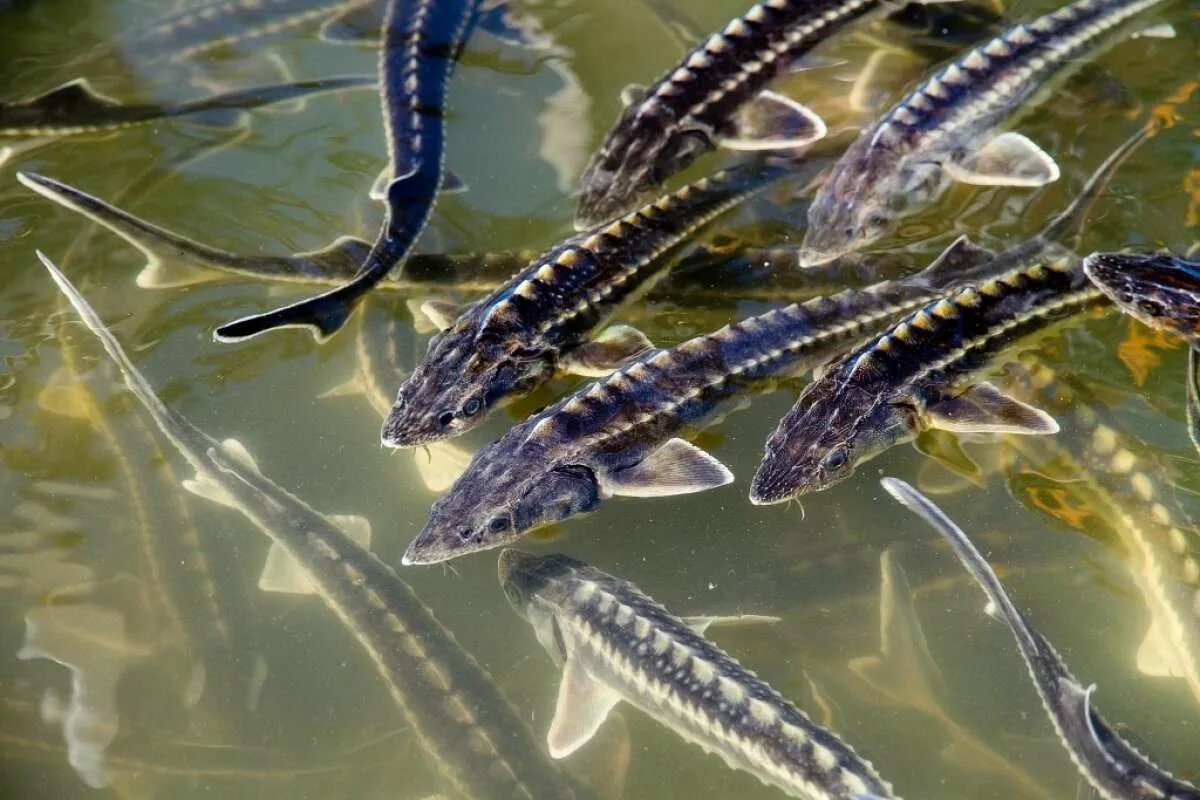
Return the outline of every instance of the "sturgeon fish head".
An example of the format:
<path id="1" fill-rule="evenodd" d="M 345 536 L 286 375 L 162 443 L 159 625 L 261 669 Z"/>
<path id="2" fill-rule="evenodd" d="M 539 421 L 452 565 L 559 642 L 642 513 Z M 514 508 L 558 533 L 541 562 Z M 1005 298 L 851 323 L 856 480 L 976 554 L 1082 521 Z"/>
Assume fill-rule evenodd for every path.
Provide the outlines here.
<path id="1" fill-rule="evenodd" d="M 553 371 L 548 351 L 523 347 L 514 339 L 486 329 L 480 330 L 473 315 L 468 315 L 453 327 L 434 336 L 422 361 L 400 388 L 382 428 L 382 444 L 393 447 L 413 447 L 458 436 L 479 426 L 493 407 L 516 395 L 525 393 L 550 376 Z"/>
<path id="2" fill-rule="evenodd" d="M 888 448 L 915 426 L 915 411 L 905 404 L 890 402 L 888 397 L 837 380 L 840 371 L 836 370 L 807 387 L 767 441 L 764 456 L 752 481 L 749 500 L 756 505 L 774 504 L 799 496 L 825 490 L 849 477 L 857 465 Z"/>
<path id="3" fill-rule="evenodd" d="M 940 166 L 933 163 L 905 163 L 893 146 L 873 143 L 870 130 L 851 145 L 835 165 L 828 179 L 819 190 L 807 212 L 807 228 L 799 255 L 800 266 L 818 266 L 864 248 L 885 236 L 907 209 L 926 203 L 941 187 L 944 180 Z"/>
<path id="4" fill-rule="evenodd" d="M 502 550 L 498 563 L 498 577 L 506 597 L 516 612 L 531 625 L 539 642 L 556 663 L 563 664 L 570 654 L 568 641 L 564 638 L 557 622 L 558 614 L 568 603 L 578 578 L 596 575 L 598 571 L 585 563 L 561 554 L 541 556 L 510 549 Z"/>
<path id="5" fill-rule="evenodd" d="M 1200 344 L 1200 263 L 1192 262 L 1167 254 L 1139 254 L 1095 253 L 1084 260 L 1084 272 L 1106 295 L 1129 314 L 1153 327 L 1170 331 L 1182 337 L 1194 346 Z"/>
<path id="6" fill-rule="evenodd" d="M 514 428 L 502 438 L 479 451 L 464 473 L 445 495 L 434 504 L 425 526 L 403 556 L 403 564 L 433 564 L 473 552 L 489 549 L 512 542 L 536 528 L 593 510 L 601 500 L 600 485 L 592 469 L 583 465 L 557 462 L 540 444 L 524 442 L 528 422 Z"/>
<path id="7" fill-rule="evenodd" d="M 624 110 L 608 139 L 587 166 L 581 179 L 582 191 L 576 215 L 576 227 L 581 230 L 594 227 L 627 212 L 651 196 L 667 178 L 691 164 L 699 155 L 714 148 L 709 134 L 697 129 L 670 130 L 674 121 L 663 116 L 661 103 L 634 103 Z"/>

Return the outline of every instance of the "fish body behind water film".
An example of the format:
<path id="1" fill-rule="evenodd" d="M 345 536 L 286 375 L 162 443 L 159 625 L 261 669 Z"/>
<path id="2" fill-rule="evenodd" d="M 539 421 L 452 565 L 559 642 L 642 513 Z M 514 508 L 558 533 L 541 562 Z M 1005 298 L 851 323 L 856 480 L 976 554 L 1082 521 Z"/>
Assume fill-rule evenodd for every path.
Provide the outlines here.
<path id="1" fill-rule="evenodd" d="M 563 758 L 585 744 L 596 732 L 614 706 L 625 700 L 685 739 L 722 758 L 732 768 L 746 771 L 792 796 L 820 800 L 860 800 L 894 798 L 891 788 L 872 767 L 834 734 L 818 725 L 789 701 L 702 636 L 717 617 L 678 618 L 629 583 L 561 554 L 541 557 L 505 549 L 499 560 L 500 581 L 513 607 L 530 622 L 540 643 L 563 669 L 555 715 L 547 737 L 551 755 Z"/>
<path id="2" fill-rule="evenodd" d="M 1061 171 L 1053 158 L 1025 136 L 1012 131 L 994 134 L 995 128 L 1035 94 L 1055 73 L 1078 61 L 1108 33 L 1135 15 L 1159 5 L 1164 0 L 1080 0 L 1031 22 L 1019 24 L 950 64 L 909 94 L 855 141 L 837 163 L 808 210 L 808 225 L 800 260 L 804 266 L 819 265 L 866 246 L 884 236 L 899 218 L 935 201 L 953 181 L 979 185 L 1033 187 L 1056 181 Z"/>
<path id="3" fill-rule="evenodd" d="M 575 798 L 575 788 L 534 742 L 530 730 L 481 666 L 457 642 L 392 569 L 354 540 L 348 531 L 369 539 L 369 528 L 363 518 L 337 518 L 323 515 L 264 476 L 242 444 L 232 439 L 216 441 L 162 403 L 87 302 L 49 260 L 40 256 L 52 277 L 120 369 L 127 384 L 166 437 L 197 472 L 195 479 L 184 482 L 189 491 L 239 511 L 279 546 L 272 554 L 285 554 L 302 567 L 310 584 L 369 654 L 392 697 L 436 770 L 460 796 L 487 798 Z"/>
<path id="4" fill-rule="evenodd" d="M 885 477 L 882 485 L 897 500 L 934 527 L 950 545 L 956 555 L 988 597 L 987 614 L 1007 625 L 1013 635 L 1046 711 L 1059 737 L 1083 777 L 1105 800 L 1200 800 L 1200 789 L 1175 777 L 1153 763 L 1127 743 L 1092 707 L 1091 698 L 1096 686 L 1085 687 L 1076 680 L 1051 644 L 1033 628 L 1012 602 L 997 576 L 964 532 L 935 505 L 903 481 Z"/>

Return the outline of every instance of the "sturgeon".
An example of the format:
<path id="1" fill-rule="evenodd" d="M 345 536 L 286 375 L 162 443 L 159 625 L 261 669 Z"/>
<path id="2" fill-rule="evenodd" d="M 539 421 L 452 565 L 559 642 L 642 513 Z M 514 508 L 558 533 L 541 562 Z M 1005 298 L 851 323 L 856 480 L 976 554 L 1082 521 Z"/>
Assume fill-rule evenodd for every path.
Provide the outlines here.
<path id="1" fill-rule="evenodd" d="M 1138 670 L 1150 676 L 1182 679 L 1192 697 L 1200 704 L 1200 539 L 1191 520 L 1172 511 L 1170 493 L 1160 469 L 1135 451 L 1139 448 L 1123 434 L 1121 420 L 1042 362 L 1025 365 L 1029 383 L 1045 404 L 1058 403 L 1058 415 L 1068 424 L 1070 435 L 1061 438 L 1072 445 L 1070 452 L 1056 451 L 1053 461 L 1071 470 L 1068 487 L 1084 487 L 1084 499 L 1097 518 L 1112 529 L 1112 538 L 1119 542 L 1133 582 L 1145 605 L 1149 620 L 1146 634 L 1139 646 L 1136 658 Z"/>
<path id="2" fill-rule="evenodd" d="M 1084 267 L 1087 276 L 1122 310 L 1148 326 L 1180 336 L 1189 346 L 1189 358 L 1186 382 L 1186 405 L 1189 436 L 1195 448 L 1200 452 L 1200 263 L 1167 254 L 1138 254 L 1096 253 L 1085 258 Z"/>
<path id="3" fill-rule="evenodd" d="M 1044 707 L 1059 737 L 1082 776 L 1105 800 L 1200 800 L 1200 789 L 1170 774 L 1133 748 L 1101 716 L 1091 703 L 1095 685 L 1085 687 L 1077 681 L 1052 645 L 1033 627 L 1013 603 L 995 573 L 964 532 L 938 507 L 906 483 L 895 478 L 884 478 L 881 485 L 900 503 L 931 525 L 948 543 L 965 568 L 980 585 L 988 599 L 986 614 L 1004 623 L 1013 635 Z"/>
<path id="4" fill-rule="evenodd" d="M 910 276 L 789 305 L 694 338 L 668 350 L 651 353 L 527 419 L 478 452 L 463 475 L 433 507 L 428 522 L 404 555 L 405 564 L 429 564 L 507 543 L 540 526 L 594 510 L 602 500 L 614 495 L 642 497 L 675 495 L 720 487 L 734 479 L 729 470 L 711 455 L 684 441 L 690 432 L 710 422 L 725 400 L 768 390 L 779 380 L 800 374 L 831 359 L 895 319 L 934 300 L 956 284 L 1015 273 L 1048 258 L 1079 263 L 1060 242 L 1081 227 L 1092 202 L 1118 166 L 1146 136 L 1142 128 L 1100 165 L 1075 200 L 1036 236 L 996 255 L 961 237 L 923 271 Z"/>
<path id="5" fill-rule="evenodd" d="M 576 223 L 591 227 L 625 212 L 670 176 L 717 146 L 740 150 L 793 149 L 803 147 L 825 136 L 826 124 L 805 106 L 764 88 L 802 56 L 846 26 L 889 3 L 882 0 L 762 0 L 685 55 L 647 89 L 632 87 L 624 95 L 627 105 L 584 172 Z"/>
<path id="6" fill-rule="evenodd" d="M 1104 34 L 1165 0 L 1079 0 L 1031 22 L 1018 24 L 951 63 L 903 99 L 852 144 L 833 169 L 808 209 L 808 228 L 803 242 L 801 263 L 812 267 L 862 248 L 886 235 L 897 219 L 935 201 L 953 180 L 976 185 L 1037 187 L 1058 180 L 1061 171 L 1053 158 L 1028 138 L 1013 131 L 992 135 L 993 130 L 1022 105 L 1054 74 L 1082 58 Z"/>
<path id="7" fill-rule="evenodd" d="M 818 800 L 858 800 L 895 797 L 890 787 L 866 761 L 832 732 L 817 725 L 802 711 L 702 635 L 716 617 L 679 618 L 629 583 L 562 554 L 541 557 L 508 549 L 499 557 L 499 579 L 512 606 L 531 624 L 540 643 L 563 669 L 556 710 L 548 735 L 549 752 L 557 759 L 571 754 L 593 736 L 617 702 L 626 701 L 707 752 L 718 754 L 731 768 L 743 770 L 792 796 Z"/>
<path id="8" fill-rule="evenodd" d="M 1041 435 L 1057 434 L 1058 424 L 1046 413 L 1007 395 L 989 382 L 972 382 L 973 376 L 1010 342 L 1104 301 L 1102 293 L 1086 278 L 1079 260 L 1069 255 L 1039 260 L 976 285 L 967 285 L 921 308 L 837 362 L 806 388 L 767 440 L 765 454 L 751 484 L 750 499 L 755 504 L 770 504 L 826 489 L 849 477 L 859 464 L 932 427 L 956 433 L 997 433 Z"/>
<path id="9" fill-rule="evenodd" d="M 495 406 L 532 390 L 562 369 L 592 376 L 605 374 L 654 347 L 641 332 L 627 326 L 614 326 L 590 341 L 589 336 L 627 300 L 667 269 L 666 255 L 702 225 L 788 172 L 787 166 L 752 162 L 701 180 L 611 223 L 567 239 L 527 266 L 499 288 L 465 309 L 425 306 L 442 331 L 431 340 L 427 354 L 398 392 L 382 431 L 383 444 L 394 447 L 411 447 L 459 435 L 478 426 Z"/>
<path id="10" fill-rule="evenodd" d="M 444 121 L 447 90 L 454 66 L 475 21 L 481 0 L 390 0 L 386 12 L 379 62 L 383 119 L 389 160 L 383 197 L 386 203 L 386 216 L 374 243 L 357 273 L 343 285 L 305 300 L 261 314 L 244 317 L 219 327 L 214 334 L 217 341 L 234 342 L 282 327 L 304 327 L 320 342 L 338 332 L 366 295 L 406 257 L 427 224 L 444 177 L 445 139 Z"/>
<path id="11" fill-rule="evenodd" d="M 369 656 L 433 766 L 459 796 L 489 798 L 575 798 L 575 788 L 534 742 L 531 731 L 482 667 L 459 644 L 392 569 L 358 543 L 347 532 L 367 525 L 361 517 L 355 522 L 323 515 L 263 475 L 243 445 L 235 439 L 216 441 L 162 402 L 88 303 L 44 254 L 38 257 L 81 318 L 119 368 L 126 383 L 163 434 L 196 471 L 196 478 L 183 484 L 192 492 L 239 511 L 303 569 L 323 601 L 343 622 Z"/>
<path id="12" fill-rule="evenodd" d="M 317 94 L 376 86 L 376 78 L 368 75 L 346 75 L 310 80 L 251 86 L 176 103 L 125 103 L 97 92 L 86 79 L 75 79 L 36 96 L 8 103 L 0 103 L 0 138 L 43 139 L 105 133 L 172 118 L 192 116 L 207 124 L 231 128 L 244 111 Z"/>

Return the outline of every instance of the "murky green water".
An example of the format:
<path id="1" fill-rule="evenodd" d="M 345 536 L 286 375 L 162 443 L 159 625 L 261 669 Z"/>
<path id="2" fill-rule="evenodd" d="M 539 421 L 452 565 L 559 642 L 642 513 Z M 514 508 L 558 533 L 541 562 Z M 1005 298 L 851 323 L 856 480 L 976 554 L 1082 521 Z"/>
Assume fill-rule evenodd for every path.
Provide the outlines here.
<path id="1" fill-rule="evenodd" d="M 400 373 L 425 349 L 405 301 L 435 293 L 383 293 L 352 328 L 322 347 L 290 330 L 234 346 L 211 341 L 216 324 L 299 297 L 307 289 L 226 277 L 154 291 L 133 284 L 144 259 L 123 242 L 18 186 L 17 168 L 59 178 L 208 244 L 237 252 L 280 254 L 319 247 L 344 233 L 373 236 L 380 212 L 364 195 L 384 159 L 376 96 L 363 90 L 318 98 L 286 113 L 255 113 L 236 136 L 178 121 L 23 152 L 0 169 L 0 456 L 0 797 L 425 797 L 439 792 L 436 774 L 359 646 L 319 601 L 256 588 L 268 542 L 237 515 L 183 492 L 184 464 L 157 436 L 91 337 L 74 322 L 32 254 L 37 247 L 60 261 L 168 403 L 212 435 L 243 440 L 267 475 L 325 512 L 364 515 L 373 523 L 373 552 L 395 565 L 434 501 L 427 454 L 380 450 L 378 396 L 332 391 L 360 374 L 359 343 L 393 326 Z M 1047 798 L 1088 795 L 1052 731 L 1005 630 L 981 614 L 982 596 L 930 530 L 882 495 L 877 477 L 896 474 L 942 495 L 938 500 L 981 543 L 1017 600 L 1135 743 L 1181 777 L 1200 777 L 1200 651 L 1168 663 L 1143 644 L 1159 610 L 1148 601 L 1162 575 L 1138 547 L 1158 502 L 1184 530 L 1200 515 L 1196 455 L 1184 432 L 1183 348 L 1113 313 L 1082 316 L 1028 347 L 1076 391 L 1046 405 L 1064 424 L 1054 441 L 979 441 L 964 446 L 981 471 L 969 482 L 908 446 L 895 449 L 804 506 L 752 507 L 745 495 L 764 442 L 799 388 L 791 384 L 716 423 L 699 440 L 739 476 L 724 489 L 680 498 L 615 500 L 527 547 L 563 551 L 630 580 L 680 614 L 762 613 L 782 617 L 780 624 L 714 632 L 727 650 L 870 759 L 902 796 L 913 798 Z M 682 45 L 639 0 L 524 4 L 562 51 L 550 59 L 477 34 L 454 78 L 448 164 L 470 191 L 443 197 L 419 250 L 439 253 L 547 247 L 569 233 L 576 175 L 617 112 L 620 87 L 649 80 L 680 55 Z M 1183 253 L 1198 239 L 1200 115 L 1194 93 L 1200 25 L 1194 5 L 1177 0 L 1157 17 L 1176 25 L 1177 38 L 1118 42 L 1023 118 L 1019 128 L 1059 158 L 1064 178 L 1043 190 L 954 190 L 888 242 L 916 266 L 963 231 L 996 248 L 1033 234 L 1152 108 L 1175 93 L 1178 118 L 1131 157 L 1091 216 L 1082 249 L 1167 247 Z M 0 11 L 0 97 L 26 96 L 80 75 L 121 98 L 183 99 L 201 91 L 144 65 L 137 50 L 100 57 L 95 49 L 162 9 L 151 2 L 41 0 L 24 11 Z M 559 673 L 498 590 L 493 552 L 400 573 L 512 699 L 541 741 L 552 715 Z M 626 707 L 597 740 L 566 761 L 567 770 L 623 797 L 779 797 Z M 831 42 L 821 66 L 784 84 L 837 127 L 867 123 L 846 104 L 852 78 L 877 47 L 919 45 L 920 58 L 892 55 L 869 96 L 877 112 L 952 50 L 911 29 L 888 27 Z M 370 49 L 319 43 L 309 28 L 218 53 L 193 73 L 224 85 L 273 77 L 263 53 L 277 53 L 297 77 L 374 71 Z M 704 303 L 663 293 L 624 314 L 660 344 L 671 344 L 769 307 L 760 287 L 713 285 Z M 1120 471 L 1079 471 L 1089 433 L 1072 415 L 1080 404 L 1100 408 L 1156 487 L 1153 502 L 1138 497 Z M 728 216 L 713 228 L 769 242 L 801 239 L 803 214 L 778 191 Z M 563 379 L 503 412 L 457 445 L 472 450 L 573 385 Z M 705 31 L 744 9 L 733 0 L 688 10 Z M 1006 12 L 1028 18 L 1056 3 L 1029 0 Z M 881 563 L 891 569 L 893 591 L 881 594 Z"/>

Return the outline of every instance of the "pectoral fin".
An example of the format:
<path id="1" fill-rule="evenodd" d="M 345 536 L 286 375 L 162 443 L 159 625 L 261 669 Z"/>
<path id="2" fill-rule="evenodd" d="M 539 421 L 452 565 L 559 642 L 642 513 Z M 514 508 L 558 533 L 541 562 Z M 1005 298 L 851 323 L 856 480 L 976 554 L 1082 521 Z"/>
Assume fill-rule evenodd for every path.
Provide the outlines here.
<path id="1" fill-rule="evenodd" d="M 1177 35 L 1174 26 L 1168 23 L 1159 23 L 1147 27 L 1133 34 L 1131 38 L 1173 39 Z"/>
<path id="2" fill-rule="evenodd" d="M 1060 175 L 1060 170 L 1054 159 L 1036 144 L 1022 134 L 1007 131 L 989 140 L 976 151 L 961 159 L 947 162 L 944 167 L 951 178 L 962 183 L 984 186 L 1012 186 L 1037 187 L 1056 181 Z"/>
<path id="3" fill-rule="evenodd" d="M 1186 670 L 1180 668 L 1178 657 L 1171 645 L 1170 638 L 1159 621 L 1153 620 L 1137 652 L 1137 668 L 1142 674 L 1155 677 L 1186 677 Z"/>
<path id="4" fill-rule="evenodd" d="M 450 488 L 466 470 L 472 458 L 471 452 L 451 442 L 444 441 L 431 443 L 422 448 L 418 448 L 413 451 L 413 456 L 418 473 L 425 487 L 432 492 L 440 493 Z"/>
<path id="5" fill-rule="evenodd" d="M 580 665 L 578 659 L 568 656 L 560 685 L 554 719 L 551 724 L 547 740 L 550 757 L 560 759 L 568 756 L 592 738 L 611 710 L 620 701 L 620 696 L 614 691 L 593 680 Z"/>
<path id="6" fill-rule="evenodd" d="M 930 426 L 957 433 L 998 433 L 1032 435 L 1049 435 L 1059 432 L 1058 423 L 1045 412 L 1004 394 L 990 383 L 981 383 L 971 387 L 957 396 L 943 400 L 927 408 L 926 412 Z"/>
<path id="7" fill-rule="evenodd" d="M 221 447 L 223 451 L 237 462 L 243 467 L 257 474 L 262 473 L 253 457 L 246 448 L 239 440 L 232 438 L 227 438 L 221 442 Z"/>
<path id="8" fill-rule="evenodd" d="M 699 635 L 704 635 L 708 628 L 713 625 L 724 626 L 738 626 L 747 625 L 770 624 L 781 622 L 781 618 L 773 616 L 757 615 L 747 615 L 715 616 L 697 616 L 683 617 L 682 621 L 691 628 Z"/>
<path id="9" fill-rule="evenodd" d="M 308 570 L 304 569 L 279 543 L 272 543 L 257 585 L 262 591 L 295 594 L 315 594 L 317 590 Z M 326 518 L 344 531 L 351 540 L 366 550 L 370 548 L 371 526 L 366 518 L 355 515 L 331 515 Z"/>
<path id="10" fill-rule="evenodd" d="M 801 148 L 826 136 L 827 128 L 822 118 L 797 101 L 766 89 L 739 112 L 731 135 L 717 140 L 720 146 L 731 150 L 752 151 Z"/>
<path id="11" fill-rule="evenodd" d="M 452 327 L 457 319 L 469 307 L 444 300 L 432 299 L 421 303 L 419 307 L 421 314 L 431 322 L 438 331 L 447 330 Z"/>
<path id="12" fill-rule="evenodd" d="M 733 481 L 734 475 L 716 458 L 682 439 L 675 438 L 668 441 L 640 462 L 630 467 L 609 473 L 605 479 L 605 490 L 614 495 L 637 497 L 653 497 L 678 495 L 702 491 L 725 485 Z"/>
<path id="13" fill-rule="evenodd" d="M 594 340 L 585 343 L 566 354 L 560 363 L 562 369 L 575 374 L 592 377 L 601 377 L 608 374 L 649 351 L 654 349 L 654 345 L 641 331 L 626 325 L 615 325 L 600 333 Z"/>
<path id="14" fill-rule="evenodd" d="M 913 443 L 915 448 L 923 454 L 937 461 L 954 474 L 959 475 L 980 488 L 984 488 L 983 474 L 981 469 L 965 452 L 960 441 L 957 437 L 936 429 L 930 429 L 917 436 Z"/>

